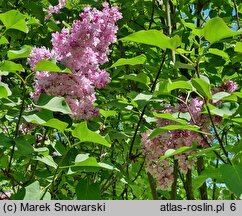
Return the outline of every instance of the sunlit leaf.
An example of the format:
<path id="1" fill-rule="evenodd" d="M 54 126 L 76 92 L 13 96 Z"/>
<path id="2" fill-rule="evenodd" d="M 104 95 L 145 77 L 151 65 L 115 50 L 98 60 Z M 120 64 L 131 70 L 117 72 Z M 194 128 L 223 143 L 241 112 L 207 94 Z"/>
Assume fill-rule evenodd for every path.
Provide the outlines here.
<path id="1" fill-rule="evenodd" d="M 146 60 L 146 56 L 143 54 L 132 58 L 121 58 L 110 67 L 111 68 L 119 66 L 127 65 L 131 65 L 134 66 L 132 65 L 144 64 Z"/>
<path id="2" fill-rule="evenodd" d="M 80 142 L 91 142 L 103 145 L 109 147 L 110 147 L 110 143 L 103 137 L 99 134 L 88 129 L 86 122 L 81 122 L 81 123 L 77 125 L 75 129 L 72 131 L 72 135 L 80 140 Z"/>
<path id="3" fill-rule="evenodd" d="M 200 78 L 193 78 L 192 80 L 192 84 L 195 88 L 199 94 L 200 94 L 204 97 L 210 99 L 212 99 L 212 95 L 209 83 L 208 83 L 202 79 Z"/>
<path id="4" fill-rule="evenodd" d="M 72 73 L 70 69 L 66 68 L 62 65 L 58 64 L 56 60 L 52 59 L 48 60 L 41 60 L 37 63 L 36 68 L 35 66 L 36 71 L 42 71 L 55 72 Z M 63 68 L 63 69 L 61 68 L 62 66 Z"/>
<path id="5" fill-rule="evenodd" d="M 156 30 L 146 30 L 148 31 L 141 30 L 143 31 L 136 32 L 125 37 L 120 40 L 125 41 L 129 41 L 151 45 L 156 46 L 162 49 L 170 49 L 174 50 L 181 44 L 181 40 L 179 36 L 177 35 L 176 35 L 172 38 L 170 38 L 165 35 L 160 31 Z"/>
<path id="6" fill-rule="evenodd" d="M 194 66 L 190 64 L 180 63 L 182 62 L 176 61 L 174 66 L 176 69 L 180 68 L 192 70 L 195 70 Z"/>
<path id="7" fill-rule="evenodd" d="M 150 78 L 145 74 L 144 73 L 140 73 L 138 74 L 134 74 L 124 75 L 123 78 L 129 80 L 131 80 L 142 83 L 147 84 L 150 82 Z"/>
<path id="8" fill-rule="evenodd" d="M 230 95 L 229 93 L 225 92 L 219 92 L 217 93 L 213 95 L 212 96 L 214 104 L 215 103 L 224 98 Z"/>
<path id="9" fill-rule="evenodd" d="M 223 57 L 221 58 L 229 59 L 229 55 L 225 52 L 221 50 L 215 48 L 211 48 L 208 50 L 208 54 L 209 53 L 216 55 Z"/>
<path id="10" fill-rule="evenodd" d="M 56 169 L 57 167 L 57 165 L 53 159 L 50 155 L 46 156 L 40 156 L 36 157 L 36 161 L 37 160 L 43 163 Z"/>
<path id="11" fill-rule="evenodd" d="M 169 157 L 179 154 L 186 152 L 191 151 L 196 149 L 196 145 L 195 145 L 191 147 L 187 146 L 183 146 L 175 150 L 176 149 L 168 149 L 165 153 L 164 155 L 159 158 L 159 161 L 161 161 Z"/>
<path id="12" fill-rule="evenodd" d="M 213 109 L 211 109 L 211 113 L 222 117 L 225 116 L 230 116 L 234 114 L 237 110 L 239 107 L 240 106 L 236 103 L 227 102 L 225 103 L 224 103 L 218 107 L 217 107 Z"/>
<path id="13" fill-rule="evenodd" d="M 0 71 L 6 71 L 13 72 L 17 71 L 21 72 L 25 70 L 24 69 L 22 65 L 20 64 L 15 63 L 11 61 L 4 61 L 0 63 Z"/>
<path id="14" fill-rule="evenodd" d="M 15 29 L 21 31 L 25 33 L 27 33 L 28 29 L 26 24 L 24 15 L 22 14 L 17 10 L 11 10 L 4 13 L 0 14 L 0 19 L 8 31 L 8 29 Z"/>
<path id="15" fill-rule="evenodd" d="M 35 105 L 37 107 L 45 109 L 56 112 L 60 112 L 66 114 L 72 114 L 72 113 L 64 98 L 62 97 L 54 97 L 43 94 L 39 97 L 39 99 Z"/>
<path id="16" fill-rule="evenodd" d="M 7 37 L 1 36 L 0 39 L 0 45 L 4 44 L 8 44 L 10 42 L 5 38 Z"/>
<path id="17" fill-rule="evenodd" d="M 159 135 L 160 134 L 170 130 L 188 130 L 193 131 L 198 133 L 209 134 L 207 133 L 202 131 L 201 132 L 199 127 L 194 125 L 195 126 L 189 125 L 178 124 L 176 125 L 170 125 L 158 128 L 153 131 L 148 138 L 149 139 L 151 139 Z"/>
<path id="18" fill-rule="evenodd" d="M 12 94 L 12 93 L 7 84 L 0 82 L 0 98 L 6 98 Z"/>
<path id="19" fill-rule="evenodd" d="M 212 44 L 219 40 L 241 34 L 242 32 L 240 31 L 235 32 L 228 27 L 222 18 L 218 17 L 217 17 L 209 20 L 205 25 L 204 29 L 204 33 L 205 39 L 209 41 Z"/>
<path id="20" fill-rule="evenodd" d="M 110 117 L 111 116 L 115 116 L 117 112 L 114 110 L 106 110 L 100 109 L 100 114 L 106 118 Z"/>
<path id="21" fill-rule="evenodd" d="M 236 47 L 235 45 L 234 51 L 237 52 L 242 53 L 242 42 L 236 42 Z"/>
<path id="22" fill-rule="evenodd" d="M 170 83 L 168 83 L 167 90 L 170 91 L 177 89 L 184 89 L 191 90 L 193 89 L 191 84 L 187 81 L 184 81 L 180 80 L 182 81 L 177 81 Z"/>
<path id="23" fill-rule="evenodd" d="M 14 59 L 25 58 L 29 57 L 30 51 L 31 53 L 31 48 L 29 47 L 25 47 L 25 48 L 20 49 L 22 50 L 9 50 L 7 53 L 8 57 L 10 60 Z"/>
<path id="24" fill-rule="evenodd" d="M 169 120 L 183 124 L 186 124 L 187 122 L 185 120 L 176 118 L 171 114 L 169 113 L 153 113 L 154 116 L 160 118 L 168 119 Z"/>

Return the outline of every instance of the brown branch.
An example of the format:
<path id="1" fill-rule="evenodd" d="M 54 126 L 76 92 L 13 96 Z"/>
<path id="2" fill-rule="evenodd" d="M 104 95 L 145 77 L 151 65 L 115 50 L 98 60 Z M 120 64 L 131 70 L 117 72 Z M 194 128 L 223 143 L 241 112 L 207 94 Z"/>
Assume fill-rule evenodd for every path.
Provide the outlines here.
<path id="1" fill-rule="evenodd" d="M 200 188 L 199 188 L 201 200 L 206 200 L 208 199 L 207 192 L 207 186 L 205 181 Z M 199 157 L 197 163 L 197 169 L 198 175 L 202 175 L 201 174 L 204 169 L 204 162 L 203 157 Z"/>
<path id="2" fill-rule="evenodd" d="M 156 189 L 156 185 L 152 176 L 149 172 L 147 173 L 150 186 L 153 199 L 154 200 L 158 200 L 158 195 Z"/>
<path id="3" fill-rule="evenodd" d="M 170 194 L 171 198 L 171 200 L 176 200 L 177 198 L 177 188 L 178 172 L 178 162 L 175 158 L 174 160 L 173 173 L 173 175 L 174 181 L 172 185 Z"/>

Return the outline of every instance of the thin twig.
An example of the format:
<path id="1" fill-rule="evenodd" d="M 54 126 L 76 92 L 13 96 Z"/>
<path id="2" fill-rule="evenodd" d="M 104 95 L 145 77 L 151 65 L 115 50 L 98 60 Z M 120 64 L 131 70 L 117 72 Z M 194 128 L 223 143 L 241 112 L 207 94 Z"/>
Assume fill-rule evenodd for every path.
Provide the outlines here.
<path id="1" fill-rule="evenodd" d="M 23 86 L 23 95 L 22 102 L 19 115 L 17 124 L 16 125 L 14 138 L 16 139 L 18 135 L 19 131 L 19 128 L 21 120 L 25 105 L 25 96 L 26 92 L 25 81 L 22 80 Z M 16 144 L 16 142 L 14 142 L 11 150 L 10 158 L 8 167 L 7 172 L 8 173 L 10 173 L 11 169 L 12 162 L 15 150 Z"/>
<path id="2" fill-rule="evenodd" d="M 147 105 L 145 105 L 142 111 L 137 125 L 132 139 L 130 148 L 129 153 L 129 158 L 132 158 L 132 152 L 135 140 L 140 126 L 147 107 Z M 163 54 L 162 60 L 156 77 L 152 85 L 150 92 L 153 93 L 153 91 L 154 91 L 158 80 L 162 70 L 163 66 L 165 62 L 167 51 L 167 49 Z"/>
<path id="3" fill-rule="evenodd" d="M 143 161 L 138 171 L 136 176 L 135 177 L 132 181 L 133 182 L 135 182 L 138 177 L 139 177 L 142 170 L 144 166 L 145 162 L 145 158 L 143 158 Z"/>
<path id="4" fill-rule="evenodd" d="M 216 181 L 218 180 L 214 179 L 213 180 L 213 187 L 212 200 L 215 200 L 216 192 Z M 219 160 L 216 160 L 216 168 L 218 168 Z"/>
<path id="5" fill-rule="evenodd" d="M 212 126 L 214 130 L 216 137 L 222 150 L 228 161 L 231 166 L 232 164 L 232 163 L 230 159 L 229 158 L 228 153 L 225 148 L 218 132 L 215 125 L 213 120 L 212 117 L 211 113 L 206 100 L 205 99 L 205 104 L 207 109 L 210 120 L 212 124 Z"/>

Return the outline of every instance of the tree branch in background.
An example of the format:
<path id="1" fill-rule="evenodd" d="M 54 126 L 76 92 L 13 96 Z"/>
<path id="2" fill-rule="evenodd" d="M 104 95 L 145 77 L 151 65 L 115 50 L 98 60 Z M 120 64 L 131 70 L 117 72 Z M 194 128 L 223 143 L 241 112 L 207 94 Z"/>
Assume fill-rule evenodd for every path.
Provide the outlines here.
<path id="1" fill-rule="evenodd" d="M 154 20 L 154 14 L 155 4 L 155 0 L 152 0 L 152 5 L 151 12 L 151 16 L 149 25 L 148 29 L 150 30 L 152 25 L 152 23 Z"/>
<path id="2" fill-rule="evenodd" d="M 153 200 L 158 200 L 158 194 L 156 190 L 156 186 L 153 178 L 151 174 L 149 172 L 147 173 L 148 177 L 150 186 L 153 198 Z"/>
<path id="3" fill-rule="evenodd" d="M 177 188 L 178 172 L 178 167 L 179 169 L 178 165 L 178 161 L 176 159 L 172 159 L 174 160 L 173 171 L 173 175 L 174 181 L 171 188 L 171 194 L 170 192 L 171 198 L 171 200 L 176 200 L 177 198 Z"/>
<path id="4" fill-rule="evenodd" d="M 186 175 L 185 187 L 186 195 L 188 200 L 194 200 L 194 197 L 192 185 L 192 172 L 189 168 Z"/>
<path id="5" fill-rule="evenodd" d="M 199 189 L 200 193 L 200 196 L 201 200 L 206 200 L 208 199 L 207 192 L 207 186 L 205 181 Z M 204 169 L 204 159 L 203 157 L 199 157 L 197 161 L 197 168 L 198 176 L 201 175 L 201 174 Z"/>
<path id="6" fill-rule="evenodd" d="M 166 6 L 165 4 L 166 8 L 165 6 L 166 10 L 166 15 L 168 30 L 168 35 L 171 36 L 172 32 L 173 28 L 172 30 L 171 15 L 170 17 L 171 12 L 170 5 L 170 1 L 168 0 L 166 0 Z M 173 50 L 171 50 L 171 54 L 173 65 L 175 64 L 176 60 L 175 51 Z M 178 76 L 176 69 L 173 69 L 174 76 L 175 80 Z"/>
<path id="7" fill-rule="evenodd" d="M 236 15 L 235 13 L 238 27 L 239 30 L 240 28 L 240 21 L 238 12 L 238 8 L 236 0 L 233 0 L 235 11 Z"/>

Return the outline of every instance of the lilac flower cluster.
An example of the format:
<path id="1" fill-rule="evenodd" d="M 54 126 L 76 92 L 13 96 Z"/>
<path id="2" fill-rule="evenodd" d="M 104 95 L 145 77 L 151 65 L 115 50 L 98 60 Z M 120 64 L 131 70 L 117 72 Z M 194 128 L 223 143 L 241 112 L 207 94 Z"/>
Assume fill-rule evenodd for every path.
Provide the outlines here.
<path id="1" fill-rule="evenodd" d="M 44 93 L 51 96 L 64 96 L 69 106 L 73 113 L 72 118 L 89 119 L 99 115 L 99 110 L 92 105 L 96 101 L 95 92 L 95 88 L 105 88 L 110 81 L 109 73 L 104 70 L 100 70 L 98 67 L 108 61 L 107 55 L 110 54 L 109 45 L 116 42 L 116 35 L 118 28 L 115 23 L 122 18 L 122 16 L 117 7 L 111 7 L 106 3 L 104 3 L 102 11 L 88 7 L 85 7 L 84 12 L 80 14 L 81 20 L 75 21 L 70 29 L 64 27 L 61 32 L 52 33 L 52 42 L 53 48 L 50 50 L 44 47 L 38 48 L 33 48 L 28 61 L 33 71 L 37 63 L 41 60 L 54 58 L 59 62 L 72 71 L 72 74 L 62 73 L 54 73 L 43 71 L 35 73 L 35 90 L 31 95 L 35 101 L 39 98 L 40 94 Z"/>
<path id="2" fill-rule="evenodd" d="M 157 189 L 167 190 L 170 189 L 172 184 L 174 180 L 173 175 L 173 167 L 171 162 L 169 158 L 159 161 L 159 158 L 169 149 L 178 149 L 184 146 L 188 146 L 190 147 L 195 143 L 199 146 L 203 148 L 209 147 L 208 146 L 207 142 L 201 134 L 192 131 L 186 130 L 172 130 L 164 132 L 152 139 L 147 139 L 153 130 L 143 133 L 141 142 L 144 154 L 146 155 L 146 171 L 150 173 L 157 181 Z M 178 104 L 174 107 L 169 105 L 163 110 L 160 112 L 164 113 L 168 113 L 172 114 L 177 113 L 184 113 L 186 112 L 190 114 L 191 118 L 188 123 L 191 125 L 195 125 L 200 127 L 201 131 L 209 133 L 210 131 L 210 121 L 209 117 L 201 112 L 205 103 L 203 99 L 197 97 L 191 99 L 190 103 L 186 103 L 184 99 L 181 99 L 182 103 Z M 195 158 L 188 160 L 188 156 L 194 152 L 176 154 L 174 157 L 178 162 L 181 173 L 187 173 L 188 170 L 192 168 L 196 160 Z M 238 88 L 235 82 L 229 80 L 225 80 L 225 84 L 221 85 L 215 92 L 227 90 L 230 94 Z M 162 127 L 177 124 L 177 122 L 170 120 L 162 118 L 157 118 L 157 127 Z M 216 123 L 220 123 L 222 119 L 215 116 L 213 120 Z M 212 137 L 207 136 L 208 141 L 212 141 Z M 216 105 L 219 105 L 223 102 L 219 101 L 221 102 Z"/>
<path id="3" fill-rule="evenodd" d="M 54 6 L 50 5 L 48 9 L 48 14 L 45 18 L 45 20 L 49 20 L 50 18 L 54 13 L 59 14 L 61 9 L 65 7 L 66 3 L 67 0 L 59 0 L 59 1 L 58 5 Z"/>

